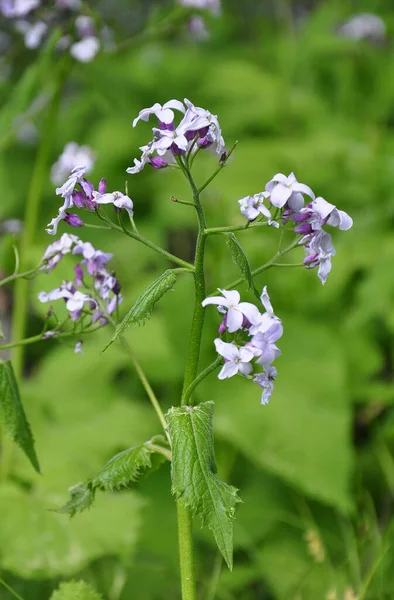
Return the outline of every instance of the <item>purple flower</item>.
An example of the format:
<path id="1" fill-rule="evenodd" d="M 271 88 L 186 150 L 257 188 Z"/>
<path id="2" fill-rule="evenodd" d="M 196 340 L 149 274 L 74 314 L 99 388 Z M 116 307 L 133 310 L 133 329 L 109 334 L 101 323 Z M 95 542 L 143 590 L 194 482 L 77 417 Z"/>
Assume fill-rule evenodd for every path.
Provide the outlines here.
<path id="1" fill-rule="evenodd" d="M 260 321 L 260 313 L 256 306 L 247 302 L 240 302 L 240 296 L 239 292 L 235 290 L 230 291 L 218 289 L 223 295 L 223 297 L 208 297 L 202 302 L 202 306 L 204 307 L 211 304 L 217 304 L 220 312 L 224 313 L 225 311 L 227 317 L 226 322 L 227 330 L 231 333 L 241 329 L 243 325 L 244 317 L 248 320 L 248 322 L 255 325 Z"/>
<path id="2" fill-rule="evenodd" d="M 221 6 L 220 0 L 179 0 L 180 4 L 186 7 L 190 7 L 200 9 L 209 9 L 213 14 L 218 15 L 220 14 Z"/>
<path id="3" fill-rule="evenodd" d="M 34 9 L 40 6 L 40 0 L 2 0 L 0 3 L 0 9 L 4 16 L 8 18 L 15 18 L 22 17 L 26 15 Z"/>
<path id="4" fill-rule="evenodd" d="M 98 193 L 101 194 L 105 194 L 107 190 L 107 183 L 105 178 L 103 178 L 99 181 L 98 188 Z"/>
<path id="5" fill-rule="evenodd" d="M 284 174 L 278 173 L 266 184 L 265 188 L 269 195 L 270 201 L 272 205 L 279 208 L 283 208 L 286 205 L 294 211 L 298 211 L 304 206 L 304 199 L 302 194 L 307 194 L 313 201 L 315 197 L 313 191 L 307 186 L 297 181 L 293 172 L 287 178 Z"/>
<path id="6" fill-rule="evenodd" d="M 218 376 L 219 379 L 229 378 L 237 374 L 238 372 L 245 376 L 249 375 L 252 371 L 253 367 L 249 362 L 257 355 L 253 348 L 244 347 L 238 348 L 235 344 L 223 342 L 219 337 L 214 341 L 217 352 L 225 359 L 225 363 Z"/>
<path id="7" fill-rule="evenodd" d="M 62 196 L 64 200 L 63 206 L 60 207 L 58 214 L 47 226 L 46 230 L 49 234 L 54 235 L 57 233 L 57 228 L 60 221 L 65 219 L 67 215 L 66 211 L 73 206 L 73 199 L 72 195 L 77 184 L 81 182 L 86 171 L 86 167 L 75 167 L 72 171 L 66 182 L 60 187 L 56 189 L 56 194 Z"/>
<path id="8" fill-rule="evenodd" d="M 261 399 L 261 403 L 265 405 L 268 404 L 271 395 L 274 388 L 274 382 L 276 378 L 277 374 L 277 370 L 273 366 L 269 365 L 264 365 L 264 372 L 255 375 L 253 381 L 263 388 L 263 391 Z"/>
<path id="9" fill-rule="evenodd" d="M 337 227 L 341 230 L 347 230 L 351 228 L 353 224 L 353 220 L 345 211 L 339 210 L 332 204 L 328 202 L 322 197 L 318 197 L 304 209 L 300 213 L 309 215 L 309 219 L 313 230 L 320 230 L 325 224 Z"/>

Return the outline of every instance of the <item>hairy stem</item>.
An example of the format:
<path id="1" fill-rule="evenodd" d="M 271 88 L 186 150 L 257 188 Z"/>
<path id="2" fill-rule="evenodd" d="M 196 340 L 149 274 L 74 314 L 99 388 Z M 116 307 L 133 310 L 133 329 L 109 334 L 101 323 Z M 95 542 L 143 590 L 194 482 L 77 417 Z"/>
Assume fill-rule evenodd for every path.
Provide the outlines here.
<path id="1" fill-rule="evenodd" d="M 29 260 L 29 254 L 35 237 L 40 207 L 43 188 L 47 177 L 48 163 L 51 147 L 55 132 L 55 126 L 61 94 L 66 73 L 63 63 L 58 74 L 54 92 L 49 109 L 37 156 L 27 197 L 23 232 L 20 247 L 20 265 L 22 270 L 26 270 Z M 28 281 L 21 277 L 17 282 L 15 287 L 12 332 L 12 339 L 20 340 L 25 336 L 28 308 Z M 23 360 L 24 356 L 23 345 L 18 345 L 13 355 L 14 370 L 17 378 L 21 377 L 23 369 Z"/>
<path id="2" fill-rule="evenodd" d="M 204 256 L 206 237 L 205 232 L 206 224 L 204 212 L 201 204 L 198 190 L 188 166 L 179 159 L 178 163 L 188 181 L 191 188 L 198 222 L 198 232 L 195 251 L 194 270 L 195 297 L 188 352 L 185 371 L 181 402 L 182 406 L 186 401 L 186 392 L 196 377 L 198 367 L 205 312 L 202 306 L 205 294 Z M 182 600 L 197 600 L 194 567 L 194 552 L 192 534 L 192 515 L 190 509 L 183 504 L 181 500 L 177 500 L 179 550 L 182 592 Z"/>

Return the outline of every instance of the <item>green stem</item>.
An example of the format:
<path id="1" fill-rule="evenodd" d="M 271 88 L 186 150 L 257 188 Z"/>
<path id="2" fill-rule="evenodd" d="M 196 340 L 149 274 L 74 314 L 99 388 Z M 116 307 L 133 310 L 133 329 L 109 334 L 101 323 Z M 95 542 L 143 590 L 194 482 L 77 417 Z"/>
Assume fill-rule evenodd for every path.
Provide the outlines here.
<path id="1" fill-rule="evenodd" d="M 1 578 L 0 579 L 0 584 L 1 584 L 18 600 L 25 600 L 16 592 Z"/>
<path id="2" fill-rule="evenodd" d="M 266 226 L 268 226 L 268 222 L 260 222 L 256 223 L 251 223 L 246 229 L 245 225 L 235 226 L 216 227 L 212 228 L 207 228 L 204 233 L 208 235 L 239 231 L 245 231 L 249 229 Z"/>
<path id="3" fill-rule="evenodd" d="M 197 600 L 195 585 L 194 568 L 194 554 L 192 534 L 192 519 L 190 510 L 183 504 L 181 500 L 177 500 L 177 507 L 178 529 L 179 550 L 180 562 L 181 578 L 182 600 Z"/>
<path id="4" fill-rule="evenodd" d="M 206 181 L 198 190 L 198 194 L 200 194 L 216 177 L 226 165 L 227 162 L 234 150 L 238 142 L 235 142 L 234 144 L 228 153 L 224 161 L 219 166 L 216 170 Z"/>
<path id="5" fill-rule="evenodd" d="M 187 389 L 184 395 L 184 403 L 186 404 L 189 398 L 192 394 L 194 390 L 206 377 L 223 363 L 223 358 L 219 355 L 214 362 L 213 362 L 194 379 Z"/>
<path id="6" fill-rule="evenodd" d="M 35 274 L 39 272 L 39 268 L 35 268 L 19 274 L 16 273 L 7 277 L 4 279 L 0 280 L 0 287 L 7 284 L 12 282 L 12 281 L 24 278 L 28 279 L 29 278 Z"/>
<path id="7" fill-rule="evenodd" d="M 194 266 L 190 263 L 176 256 L 165 250 L 153 242 L 145 238 L 141 235 L 130 231 L 117 225 L 112 221 L 103 213 L 97 212 L 98 217 L 106 222 L 110 228 L 114 230 L 122 233 L 135 240 L 140 242 L 151 249 L 160 254 L 169 260 L 189 270 L 194 270 Z"/>
<path id="8" fill-rule="evenodd" d="M 20 255 L 21 269 L 25 270 L 29 261 L 29 257 L 36 232 L 43 188 L 47 178 L 48 164 L 52 142 L 55 134 L 55 125 L 66 71 L 64 63 L 60 67 L 52 99 L 49 107 L 48 113 L 37 156 L 27 197 L 23 233 L 21 238 Z M 12 339 L 22 339 L 25 334 L 28 310 L 28 283 L 27 279 L 19 278 L 15 287 L 12 332 Z M 13 355 L 14 370 L 17 378 L 21 377 L 23 369 L 23 345 L 19 345 Z"/>
<path id="9" fill-rule="evenodd" d="M 132 361 L 133 365 L 142 384 L 156 413 L 161 424 L 168 438 L 167 429 L 167 423 L 164 415 L 162 411 L 158 400 L 142 368 L 133 353 L 129 345 L 124 336 L 121 336 L 121 340 Z"/>
<path id="10" fill-rule="evenodd" d="M 158 453 L 162 454 L 167 460 L 171 462 L 172 460 L 172 455 L 171 451 L 164 448 L 158 445 L 147 442 L 144 445 L 151 450 Z"/>
<path id="11" fill-rule="evenodd" d="M 205 295 L 204 255 L 206 238 L 205 232 L 206 224 L 204 211 L 200 202 L 199 192 L 189 169 L 180 159 L 178 163 L 188 181 L 191 188 L 198 221 L 198 232 L 195 251 L 194 270 L 195 297 L 188 352 L 183 385 L 181 404 L 185 405 L 186 393 L 197 374 L 205 312 L 202 306 Z M 194 552 L 192 534 L 192 515 L 190 509 L 183 504 L 181 500 L 177 500 L 177 506 L 180 565 L 182 592 L 182 600 L 196 600 L 196 589 L 194 567 Z"/>

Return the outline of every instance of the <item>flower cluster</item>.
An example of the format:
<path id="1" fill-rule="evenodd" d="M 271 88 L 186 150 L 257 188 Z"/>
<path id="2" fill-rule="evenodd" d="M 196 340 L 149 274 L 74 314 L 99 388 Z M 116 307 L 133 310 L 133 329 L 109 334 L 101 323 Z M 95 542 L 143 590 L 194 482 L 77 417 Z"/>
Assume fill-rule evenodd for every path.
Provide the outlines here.
<path id="1" fill-rule="evenodd" d="M 274 313 L 266 287 L 264 287 L 261 297 L 261 301 L 265 309 L 263 315 L 254 304 L 247 302 L 240 302 L 240 295 L 238 291 L 219 290 L 223 296 L 211 297 L 206 298 L 202 303 L 204 307 L 211 304 L 217 305 L 219 312 L 224 315 L 218 332 L 222 335 L 226 332 L 235 334 L 233 341 L 227 342 L 218 337 L 214 342 L 218 354 L 224 358 L 225 363 L 219 374 L 219 379 L 230 378 L 238 373 L 251 379 L 263 389 L 261 400 L 262 404 L 267 404 L 273 390 L 277 372 L 272 363 L 281 353 L 275 343 L 283 334 L 282 322 Z M 256 364 L 263 368 L 262 372 L 255 371 Z"/>
<path id="2" fill-rule="evenodd" d="M 120 292 L 121 286 L 115 275 L 107 270 L 107 265 L 113 255 L 94 248 L 90 242 L 83 242 L 76 236 L 64 233 L 61 238 L 48 247 L 42 259 L 42 271 L 51 272 L 66 254 L 71 253 L 76 256 L 80 256 L 81 260 L 74 266 L 75 274 L 73 281 L 64 281 L 61 286 L 49 292 L 40 292 L 38 296 L 40 302 L 45 303 L 52 302 L 59 299 L 63 299 L 71 321 L 80 326 L 80 333 L 88 331 L 91 326 L 96 325 L 100 327 L 107 324 L 111 316 L 122 301 L 122 296 Z M 59 331 L 47 331 L 43 337 L 50 337 L 61 332 Z M 81 347 L 80 342 L 77 346 L 76 351 L 80 351 Z"/>
<path id="3" fill-rule="evenodd" d="M 94 188 L 94 185 L 84 177 L 87 170 L 86 166 L 74 167 L 65 183 L 60 187 L 56 189 L 56 194 L 63 198 L 63 204 L 59 209 L 58 214 L 48 225 L 46 231 L 52 235 L 56 234 L 59 223 L 63 220 L 70 225 L 74 227 L 80 227 L 84 224 L 80 216 L 74 213 L 70 213 L 69 210 L 74 207 L 81 209 L 85 209 L 92 212 L 96 211 L 99 205 L 104 204 L 113 204 L 116 210 L 125 209 L 132 218 L 133 212 L 133 202 L 128 196 L 118 191 L 107 193 L 107 186 L 106 181 L 103 177 L 99 182 L 97 192 Z"/>
<path id="4" fill-rule="evenodd" d="M 331 257 L 335 255 L 335 251 L 330 234 L 322 228 L 326 225 L 337 227 L 341 230 L 351 229 L 353 222 L 351 218 L 346 212 L 339 210 L 321 197 L 316 198 L 311 188 L 305 184 L 299 183 L 293 172 L 288 176 L 278 173 L 267 183 L 263 192 L 243 198 L 239 201 L 241 212 L 250 222 L 261 217 L 266 217 L 269 225 L 279 227 L 279 223 L 273 219 L 270 208 L 264 204 L 264 200 L 273 207 L 284 225 L 292 221 L 294 232 L 303 235 L 299 243 L 304 246 L 306 255 L 303 261 L 305 267 L 310 268 L 318 266 L 318 277 L 324 285 L 331 270 Z M 304 195 L 309 196 L 310 202 L 305 205 Z"/>
<path id="5" fill-rule="evenodd" d="M 128 173 L 134 174 L 140 172 L 148 163 L 155 168 L 163 168 L 176 162 L 174 157 L 210 147 L 215 147 L 217 152 L 220 156 L 224 150 L 224 142 L 217 116 L 202 108 L 194 106 L 188 99 L 184 99 L 184 103 L 177 100 L 171 100 L 162 105 L 156 103 L 152 107 L 141 110 L 138 116 L 133 122 L 133 128 L 140 120 L 148 121 L 152 114 L 158 119 L 158 127 L 153 128 L 153 140 L 140 148 L 142 154 L 140 159 L 134 159 L 134 166 L 127 169 Z M 180 122 L 176 126 L 174 110 L 182 114 Z"/>
<path id="6" fill-rule="evenodd" d="M 180 4 L 188 8 L 192 8 L 204 10 L 208 9 L 214 14 L 216 15 L 220 14 L 221 4 L 220 0 L 179 0 Z"/>
<path id="7" fill-rule="evenodd" d="M 69 33 L 61 37 L 58 43 L 58 50 L 63 51 L 69 49 L 71 56 L 81 62 L 89 62 L 96 56 L 107 36 L 106 27 L 98 34 L 94 20 L 89 16 L 85 15 L 73 16 L 72 11 L 78 10 L 81 6 L 80 0 L 58 0 L 50 7 L 40 0 L 0 0 L 0 11 L 13 25 L 15 30 L 24 36 L 25 46 L 30 49 L 38 48 L 49 34 L 52 26 L 61 22 Z"/>

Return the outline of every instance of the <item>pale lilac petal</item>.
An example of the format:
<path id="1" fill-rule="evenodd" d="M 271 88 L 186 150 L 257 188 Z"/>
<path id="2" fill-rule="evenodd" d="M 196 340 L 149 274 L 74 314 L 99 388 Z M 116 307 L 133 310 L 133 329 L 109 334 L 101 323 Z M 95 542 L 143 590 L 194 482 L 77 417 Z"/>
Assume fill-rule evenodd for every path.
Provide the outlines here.
<path id="1" fill-rule="evenodd" d="M 247 376 L 253 371 L 253 367 L 251 363 L 250 365 L 250 362 L 245 362 L 247 363 L 239 363 L 238 368 L 239 371 L 242 375 Z"/>
<path id="2" fill-rule="evenodd" d="M 304 199 L 302 195 L 303 194 L 293 192 L 290 197 L 288 201 L 288 204 L 289 208 L 296 212 L 300 211 L 303 208 L 304 204 Z"/>
<path id="3" fill-rule="evenodd" d="M 231 291 L 220 289 L 218 290 L 221 292 L 228 302 L 228 306 L 235 306 L 239 304 L 240 300 L 240 296 L 239 292 L 235 290 L 229 290 Z"/>
<path id="4" fill-rule="evenodd" d="M 169 108 L 170 109 L 174 109 L 179 111 L 183 113 L 185 113 L 185 109 L 186 110 L 182 102 L 174 99 L 167 102 L 163 105 L 163 109 Z"/>
<path id="5" fill-rule="evenodd" d="M 291 189 L 281 184 L 277 184 L 273 189 L 270 196 L 270 201 L 273 206 L 280 208 L 284 206 L 291 195 L 292 192 Z"/>
<path id="6" fill-rule="evenodd" d="M 237 310 L 230 308 L 229 309 L 227 313 L 227 328 L 230 333 L 232 333 L 242 328 L 243 320 L 243 316 L 241 312 Z"/>
<path id="7" fill-rule="evenodd" d="M 162 107 L 159 103 L 155 103 L 152 107 L 144 109 L 140 111 L 138 117 L 136 117 L 133 121 L 133 127 L 135 127 L 139 120 L 148 121 L 151 114 L 155 114 L 159 111 L 160 111 Z"/>
<path id="8" fill-rule="evenodd" d="M 214 342 L 217 352 L 227 360 L 232 361 L 239 357 L 239 351 L 237 347 L 232 343 L 227 343 L 223 341 L 219 338 L 215 338 Z"/>
<path id="9" fill-rule="evenodd" d="M 281 173 L 278 173 L 267 183 L 265 188 L 267 192 L 271 192 L 278 183 L 285 185 L 287 185 L 288 181 L 288 179 L 285 175 Z"/>
<path id="10" fill-rule="evenodd" d="M 269 294 L 268 296 L 267 286 L 264 286 L 262 293 L 260 297 L 262 303 L 265 309 L 268 313 L 273 314 L 273 310 L 272 303 L 271 305 Z"/>
<path id="11" fill-rule="evenodd" d="M 242 302 L 238 304 L 237 308 L 248 320 L 252 325 L 256 325 L 260 321 L 261 317 L 260 311 L 258 309 L 254 304 L 247 302 Z"/>
<path id="12" fill-rule="evenodd" d="M 161 122 L 167 125 L 173 123 L 174 119 L 174 114 L 172 110 L 168 108 L 163 109 L 157 112 L 156 115 Z"/>
<path id="13" fill-rule="evenodd" d="M 347 230 L 351 228 L 353 224 L 353 220 L 345 211 L 334 209 L 330 215 L 328 219 L 327 224 L 333 226 L 338 226 L 340 230 Z"/>
<path id="14" fill-rule="evenodd" d="M 321 197 L 317 197 L 311 204 L 311 210 L 316 214 L 324 221 L 331 213 L 335 209 L 335 205 L 331 204 Z"/>
<path id="15" fill-rule="evenodd" d="M 313 200 L 315 199 L 315 195 L 311 188 L 308 186 L 304 184 L 298 182 L 294 182 L 291 187 L 294 192 L 296 192 L 307 195 Z"/>
<path id="16" fill-rule="evenodd" d="M 230 378 L 238 373 L 238 365 L 232 362 L 227 362 L 223 367 L 220 372 L 218 376 L 218 378 L 222 380 L 226 378 Z"/>
<path id="17" fill-rule="evenodd" d="M 226 307 L 230 306 L 228 300 L 223 297 L 208 297 L 202 302 L 202 306 L 204 307 L 212 304 Z"/>

